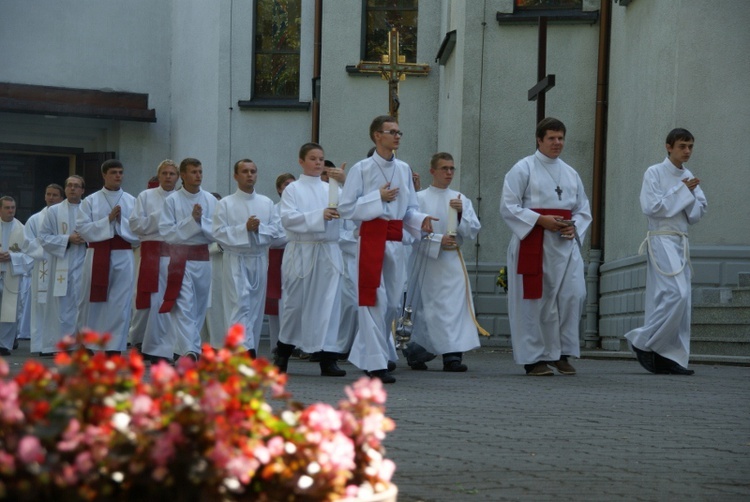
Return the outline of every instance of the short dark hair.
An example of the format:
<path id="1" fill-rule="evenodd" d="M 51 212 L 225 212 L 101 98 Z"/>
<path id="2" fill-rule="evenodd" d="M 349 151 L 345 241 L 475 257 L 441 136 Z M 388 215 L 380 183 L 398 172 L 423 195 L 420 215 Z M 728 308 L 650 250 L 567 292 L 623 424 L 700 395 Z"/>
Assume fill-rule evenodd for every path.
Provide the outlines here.
<path id="1" fill-rule="evenodd" d="M 309 152 L 316 149 L 322 152 L 324 151 L 322 146 L 320 144 L 313 142 L 309 142 L 304 144 L 300 147 L 299 154 L 299 159 L 304 160 Z"/>
<path id="2" fill-rule="evenodd" d="M 550 130 L 555 131 L 562 131 L 563 135 L 567 134 L 566 133 L 566 128 L 562 121 L 558 119 L 551 117 L 546 117 L 540 121 L 537 125 L 536 130 L 536 137 L 541 140 L 546 136 L 546 132 Z"/>
<path id="3" fill-rule="evenodd" d="M 276 178 L 275 185 L 278 193 L 279 189 L 280 190 L 282 185 L 288 180 L 294 180 L 296 179 L 294 175 L 290 173 L 283 173 Z"/>
<path id="4" fill-rule="evenodd" d="M 675 128 L 668 133 L 665 143 L 673 147 L 676 141 L 694 141 L 694 136 L 687 130 L 683 128 Z"/>
<path id="5" fill-rule="evenodd" d="M 194 166 L 202 166 L 202 164 L 198 159 L 194 158 L 186 158 L 181 161 L 179 168 L 180 173 L 185 173 L 187 170 L 187 166 L 191 165 Z"/>
<path id="6" fill-rule="evenodd" d="M 51 183 L 46 187 L 45 191 L 46 193 L 46 190 L 51 188 L 58 191 L 61 197 L 63 198 L 65 197 L 64 193 L 64 189 L 60 185 L 55 183 Z"/>
<path id="7" fill-rule="evenodd" d="M 325 159 L 324 162 L 324 166 L 327 167 L 335 168 L 336 166 L 333 162 L 327 159 Z"/>
<path id="8" fill-rule="evenodd" d="M 449 153 L 445 152 L 438 152 L 432 156 L 430 163 L 430 168 L 432 169 L 436 168 L 437 164 L 440 160 L 447 160 L 452 161 L 454 160 L 453 156 Z"/>
<path id="9" fill-rule="evenodd" d="M 6 195 L 1 197 L 0 198 L 0 209 L 3 205 L 4 201 L 9 201 L 13 203 L 14 205 L 16 204 L 15 200 L 12 196 Z"/>
<path id="10" fill-rule="evenodd" d="M 234 165 L 234 174 L 237 174 L 240 164 L 245 163 L 254 163 L 251 159 L 243 158 L 245 159 L 238 160 Z"/>
<path id="11" fill-rule="evenodd" d="M 109 169 L 116 168 L 123 168 L 123 166 L 122 162 L 116 159 L 109 159 L 104 162 L 101 166 L 101 170 L 102 174 L 106 174 L 107 173 Z"/>
<path id="12" fill-rule="evenodd" d="M 374 143 L 374 133 L 380 131 L 384 123 L 392 122 L 393 123 L 398 123 L 398 121 L 395 117 L 388 115 L 382 115 L 375 117 L 372 122 L 369 129 L 370 138 Z"/>

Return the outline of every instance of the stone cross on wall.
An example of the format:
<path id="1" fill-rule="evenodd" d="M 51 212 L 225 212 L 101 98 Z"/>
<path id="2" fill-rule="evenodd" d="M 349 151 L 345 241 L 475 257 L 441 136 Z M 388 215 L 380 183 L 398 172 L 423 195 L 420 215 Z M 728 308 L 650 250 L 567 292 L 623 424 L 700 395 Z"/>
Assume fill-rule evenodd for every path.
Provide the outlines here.
<path id="1" fill-rule="evenodd" d="M 405 63 L 405 56 L 400 54 L 399 43 L 399 32 L 394 28 L 389 32 L 388 54 L 382 56 L 381 62 L 362 61 L 355 67 L 362 73 L 380 73 L 383 79 L 388 81 L 389 89 L 388 97 L 389 101 L 389 114 L 398 120 L 398 111 L 400 104 L 398 92 L 399 92 L 399 82 L 405 79 L 407 75 L 427 75 L 430 71 L 430 67 L 428 64 L 412 63 Z"/>

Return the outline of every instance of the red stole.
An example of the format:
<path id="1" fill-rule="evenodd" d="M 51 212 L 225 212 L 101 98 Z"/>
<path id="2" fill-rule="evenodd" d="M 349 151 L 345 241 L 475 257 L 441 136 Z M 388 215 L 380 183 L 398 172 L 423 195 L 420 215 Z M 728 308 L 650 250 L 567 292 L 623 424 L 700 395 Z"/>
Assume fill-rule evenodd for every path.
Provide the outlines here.
<path id="1" fill-rule="evenodd" d="M 531 232 L 521 241 L 520 246 L 517 273 L 523 276 L 523 299 L 539 299 L 542 297 L 543 285 L 543 246 L 545 229 L 539 225 L 535 225 Z M 530 209 L 542 215 L 556 215 L 568 220 L 572 218 L 572 214 L 570 210 L 564 209 Z"/>
<path id="2" fill-rule="evenodd" d="M 91 284 L 90 296 L 89 301 L 93 303 L 102 302 L 106 302 L 108 293 L 110 266 L 111 250 L 132 250 L 132 245 L 117 234 L 113 238 L 104 241 L 88 243 L 88 247 L 93 249 Z"/>
<path id="3" fill-rule="evenodd" d="M 386 241 L 403 241 L 403 220 L 390 220 L 376 219 L 361 223 L 360 229 L 359 265 L 358 282 L 358 300 L 359 306 L 376 306 L 376 293 L 380 284 L 385 251 Z"/>
<path id="4" fill-rule="evenodd" d="M 160 257 L 165 256 L 169 256 L 169 247 L 167 243 L 159 241 L 142 241 L 140 251 L 140 263 L 136 293 L 135 305 L 137 310 L 150 308 L 150 298 L 151 294 L 158 291 L 159 267 Z"/>
<path id="5" fill-rule="evenodd" d="M 209 257 L 208 244 L 194 245 L 185 245 L 169 244 L 169 251 L 170 261 L 168 267 L 167 285 L 163 302 L 158 313 L 167 313 L 171 311 L 179 295 L 184 277 L 186 263 L 188 260 L 193 261 L 208 261 Z"/>
<path id="6" fill-rule="evenodd" d="M 281 297 L 282 292 L 281 275 L 281 268 L 284 252 L 284 248 L 278 249 L 269 249 L 268 262 L 268 273 L 266 295 L 266 300 L 264 314 L 269 315 L 279 315 L 278 301 Z"/>

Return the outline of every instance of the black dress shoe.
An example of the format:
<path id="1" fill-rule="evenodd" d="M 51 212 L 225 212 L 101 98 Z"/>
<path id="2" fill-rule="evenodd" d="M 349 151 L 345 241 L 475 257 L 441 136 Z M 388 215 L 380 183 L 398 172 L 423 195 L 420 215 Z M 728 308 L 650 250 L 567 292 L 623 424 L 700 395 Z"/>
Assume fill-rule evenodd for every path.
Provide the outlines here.
<path id="1" fill-rule="evenodd" d="M 633 350 L 640 365 L 645 369 L 651 373 L 657 373 L 655 358 L 654 353 L 650 352 L 644 351 L 632 345 Z"/>
<path id="2" fill-rule="evenodd" d="M 346 375 L 346 371 L 338 367 L 334 359 L 333 363 L 330 361 L 320 362 L 321 376 L 342 377 Z"/>
<path id="3" fill-rule="evenodd" d="M 0 348 L 0 356 L 2 356 L 6 357 L 11 355 L 11 350 L 10 350 L 6 348 Z"/>
<path id="4" fill-rule="evenodd" d="M 387 371 L 390 372 L 391 372 L 395 371 L 397 367 L 395 362 L 393 361 L 388 361 L 387 367 Z"/>
<path id="5" fill-rule="evenodd" d="M 428 366 L 423 362 L 418 362 L 410 364 L 409 365 L 412 370 L 423 371 L 428 370 Z"/>
<path id="6" fill-rule="evenodd" d="M 668 374 L 675 375 L 692 375 L 695 373 L 694 370 L 687 369 L 676 363 L 672 363 L 674 364 L 668 369 Z"/>
<path id="7" fill-rule="evenodd" d="M 386 384 L 395 383 L 396 379 L 385 369 L 381 369 L 383 370 L 379 370 L 368 372 L 368 376 L 372 378 L 376 378 L 380 379 L 382 383 Z"/>
<path id="8" fill-rule="evenodd" d="M 466 372 L 469 368 L 459 360 L 452 360 L 443 364 L 443 371 L 450 372 Z"/>

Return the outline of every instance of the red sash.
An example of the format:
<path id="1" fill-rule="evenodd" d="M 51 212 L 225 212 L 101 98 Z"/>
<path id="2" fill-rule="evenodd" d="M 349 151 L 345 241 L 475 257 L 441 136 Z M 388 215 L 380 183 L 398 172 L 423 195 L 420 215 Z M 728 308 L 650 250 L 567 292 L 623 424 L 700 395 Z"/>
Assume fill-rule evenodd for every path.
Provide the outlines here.
<path id="1" fill-rule="evenodd" d="M 132 245 L 121 237 L 116 235 L 112 239 L 96 242 L 89 242 L 87 246 L 93 249 L 92 271 L 90 296 L 89 301 L 93 303 L 102 302 L 106 302 L 108 293 L 110 266 L 111 250 L 132 250 Z"/>
<path id="2" fill-rule="evenodd" d="M 359 265 L 358 282 L 358 299 L 359 306 L 376 306 L 376 293 L 381 283 L 382 270 L 385 251 L 386 241 L 403 241 L 403 220 L 390 220 L 376 219 L 361 223 L 360 229 Z"/>
<path id="3" fill-rule="evenodd" d="M 169 244 L 159 241 L 142 241 L 140 251 L 140 263 L 136 293 L 135 305 L 137 310 L 150 308 L 150 300 L 151 294 L 158 291 L 159 267 L 160 257 L 169 256 Z"/>
<path id="4" fill-rule="evenodd" d="M 169 244 L 169 251 L 170 261 L 168 267 L 167 285 L 163 302 L 158 313 L 167 313 L 171 311 L 179 295 L 184 277 L 186 261 L 208 261 L 209 257 L 208 244 L 196 245 L 183 245 Z"/>
<path id="5" fill-rule="evenodd" d="M 521 241 L 520 246 L 517 273 L 523 276 L 523 299 L 538 299 L 542 297 L 543 285 L 543 246 L 545 229 L 539 225 L 535 225 L 531 232 Z M 555 215 L 568 220 L 572 218 L 571 211 L 566 209 L 530 209 L 542 215 Z"/>
<path id="6" fill-rule="evenodd" d="M 266 300 L 264 314 L 269 315 L 279 315 L 278 301 L 281 297 L 281 268 L 284 250 L 283 248 L 280 249 L 269 249 Z"/>

